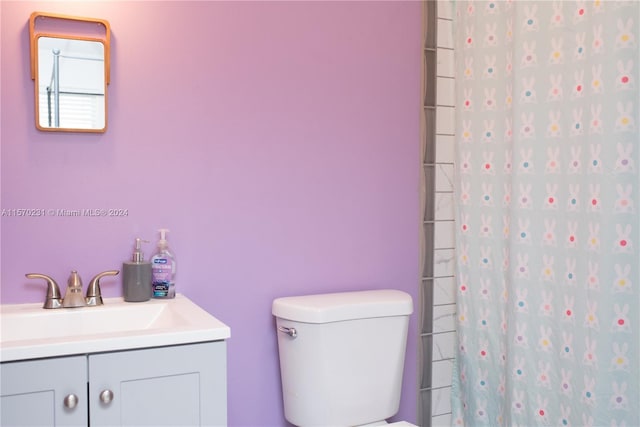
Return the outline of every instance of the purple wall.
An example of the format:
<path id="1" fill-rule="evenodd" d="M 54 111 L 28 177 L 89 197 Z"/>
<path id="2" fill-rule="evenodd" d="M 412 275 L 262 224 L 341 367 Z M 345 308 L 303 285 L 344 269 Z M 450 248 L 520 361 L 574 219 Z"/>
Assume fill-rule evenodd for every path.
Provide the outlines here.
<path id="1" fill-rule="evenodd" d="M 412 293 L 417 308 L 419 241 L 419 125 L 421 49 L 421 4 L 415 2 L 34 2 L 1 2 L 1 207 L 58 209 L 127 208 L 127 217 L 1 217 L 1 303 L 41 302 L 45 288 L 24 278 L 26 272 L 43 272 L 64 284 L 71 269 L 77 269 L 86 283 L 98 271 L 117 268 L 130 254 L 134 237 L 157 240 L 156 228 L 170 227 L 169 240 L 178 257 L 178 289 L 231 327 L 229 354 L 229 425 L 264 426 L 286 425 L 282 411 L 276 341 L 270 308 L 274 297 L 373 288 L 396 288 Z M 29 74 L 28 17 L 33 10 L 108 19 L 112 28 L 112 64 L 108 132 L 100 135 L 41 133 L 34 128 L 33 84 Z M 412 318 L 400 418 L 416 422 L 416 314 Z M 121 295 L 120 279 L 102 281 L 104 296 Z"/>

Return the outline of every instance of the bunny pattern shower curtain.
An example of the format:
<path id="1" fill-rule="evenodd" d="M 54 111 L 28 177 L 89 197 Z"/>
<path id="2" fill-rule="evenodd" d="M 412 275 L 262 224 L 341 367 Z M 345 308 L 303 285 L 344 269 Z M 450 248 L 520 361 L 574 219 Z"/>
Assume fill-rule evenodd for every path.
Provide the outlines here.
<path id="1" fill-rule="evenodd" d="M 456 136 L 457 315 L 458 347 L 452 391 L 452 419 L 454 425 L 547 426 L 640 426 L 639 360 L 639 242 L 640 218 L 638 211 L 640 137 L 639 133 L 640 1 L 473 1 L 456 3 L 455 39 L 457 99 Z"/>

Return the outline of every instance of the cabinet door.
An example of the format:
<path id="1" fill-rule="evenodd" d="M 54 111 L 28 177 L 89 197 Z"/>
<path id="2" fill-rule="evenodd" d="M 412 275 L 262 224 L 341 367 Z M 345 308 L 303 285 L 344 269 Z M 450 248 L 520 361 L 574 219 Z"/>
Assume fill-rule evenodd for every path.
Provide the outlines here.
<path id="1" fill-rule="evenodd" d="M 207 426 L 226 425 L 226 343 L 222 341 L 92 355 L 89 358 L 89 407 L 92 427 L 121 425 L 126 426 Z"/>
<path id="2" fill-rule="evenodd" d="M 81 356 L 68 357 L 28 361 L 8 362 L 0 364 L 0 426 L 86 426 L 88 421 L 87 380 L 86 357 Z M 71 395 L 77 397 L 74 401 Z"/>

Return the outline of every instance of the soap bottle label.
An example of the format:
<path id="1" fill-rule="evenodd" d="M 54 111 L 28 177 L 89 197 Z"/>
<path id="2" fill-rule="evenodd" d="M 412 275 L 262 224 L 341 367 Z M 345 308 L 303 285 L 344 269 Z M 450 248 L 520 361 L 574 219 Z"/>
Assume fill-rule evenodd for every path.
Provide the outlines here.
<path id="1" fill-rule="evenodd" d="M 152 284 L 154 297 L 168 297 L 171 283 L 172 269 L 172 264 L 170 259 L 164 258 L 155 258 L 153 261 L 152 268 L 153 282 Z"/>

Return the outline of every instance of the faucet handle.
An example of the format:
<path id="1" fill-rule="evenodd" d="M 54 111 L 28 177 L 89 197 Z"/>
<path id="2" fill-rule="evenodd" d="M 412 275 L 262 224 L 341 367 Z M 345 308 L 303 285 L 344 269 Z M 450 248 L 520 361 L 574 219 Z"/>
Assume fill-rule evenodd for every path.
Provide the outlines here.
<path id="1" fill-rule="evenodd" d="M 49 276 L 43 274 L 35 273 L 29 273 L 24 276 L 30 279 L 42 279 L 46 280 L 47 284 L 47 291 L 46 298 L 44 303 L 43 308 L 47 309 L 51 309 L 58 308 L 62 307 L 63 299 L 62 300 L 59 287 L 55 280 Z"/>
<path id="2" fill-rule="evenodd" d="M 108 270 L 110 271 L 105 271 L 98 274 L 92 278 L 88 286 L 87 293 L 85 300 L 87 306 L 94 306 L 103 305 L 103 301 L 99 282 L 102 277 L 107 276 L 114 276 L 119 274 L 119 270 Z"/>

